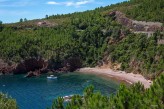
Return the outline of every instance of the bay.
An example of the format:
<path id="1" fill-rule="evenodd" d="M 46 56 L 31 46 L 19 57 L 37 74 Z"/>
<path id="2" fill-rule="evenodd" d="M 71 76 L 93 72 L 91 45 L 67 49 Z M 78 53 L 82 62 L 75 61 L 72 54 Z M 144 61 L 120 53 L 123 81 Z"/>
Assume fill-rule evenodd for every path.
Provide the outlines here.
<path id="1" fill-rule="evenodd" d="M 109 79 L 102 78 L 94 75 L 90 75 L 77 73 L 76 72 L 74 73 L 70 73 L 54 75 L 58 77 L 58 78 L 54 80 L 47 80 L 47 75 L 42 75 L 38 77 L 26 78 L 24 78 L 24 75 L 14 75 L 0 76 L 0 92 L 6 93 L 17 101 L 19 108 L 20 109 L 46 109 L 46 108 L 51 106 L 54 99 L 60 96 L 66 96 L 75 94 L 79 94 L 82 95 L 83 91 L 87 86 L 92 85 L 95 87 L 95 91 L 99 91 L 103 94 L 105 95 L 109 95 L 115 93 L 116 93 L 117 90 L 120 84 L 116 81 Z"/>

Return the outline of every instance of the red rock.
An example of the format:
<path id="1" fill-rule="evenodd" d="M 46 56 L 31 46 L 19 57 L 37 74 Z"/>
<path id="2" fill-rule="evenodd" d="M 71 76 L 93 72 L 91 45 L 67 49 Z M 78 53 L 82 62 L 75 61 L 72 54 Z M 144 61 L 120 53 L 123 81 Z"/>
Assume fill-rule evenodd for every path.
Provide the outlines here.
<path id="1" fill-rule="evenodd" d="M 42 73 L 43 73 L 47 72 L 48 62 L 40 58 L 39 59 L 33 58 L 29 58 L 31 59 L 24 60 L 24 61 L 17 64 L 12 63 L 11 66 L 9 63 L 5 62 L 1 59 L 0 60 L 0 72 L 4 74 L 10 74 L 12 73 L 17 74 L 23 74 L 29 72 L 34 72 L 32 73 L 28 73 L 29 76 L 37 76 L 41 74 Z"/>
<path id="2" fill-rule="evenodd" d="M 128 28 L 133 30 L 134 31 L 146 31 L 144 32 L 148 31 L 147 32 L 149 31 L 154 32 L 158 30 L 163 31 L 164 31 L 164 27 L 162 27 L 162 23 L 158 22 L 153 22 L 139 21 L 133 20 L 125 16 L 126 15 L 119 11 L 113 11 L 109 13 L 110 18 L 111 17 L 114 17 L 116 21 L 124 26 L 128 27 Z"/>
<path id="3" fill-rule="evenodd" d="M 48 64 L 48 62 L 40 58 L 41 59 L 31 58 L 26 60 L 25 60 L 17 65 L 17 66 L 14 70 L 14 74 L 18 74 L 30 72 L 31 71 L 40 70 L 40 72 L 42 72 L 46 71 Z"/>

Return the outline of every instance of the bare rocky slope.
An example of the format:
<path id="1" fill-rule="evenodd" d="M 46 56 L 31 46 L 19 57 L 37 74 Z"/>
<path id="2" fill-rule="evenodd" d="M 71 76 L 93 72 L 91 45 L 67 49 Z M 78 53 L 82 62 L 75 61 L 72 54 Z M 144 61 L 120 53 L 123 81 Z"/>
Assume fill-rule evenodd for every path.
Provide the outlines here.
<path id="1" fill-rule="evenodd" d="M 123 12 L 118 11 L 114 11 L 110 13 L 109 12 L 109 16 L 113 17 L 116 21 L 122 25 L 126 26 L 127 27 L 133 31 L 136 32 L 141 33 L 145 33 L 143 32 L 148 33 L 153 33 L 158 30 L 163 31 L 164 31 L 164 27 L 162 26 L 163 24 L 159 22 L 154 22 L 138 21 L 134 20 L 126 17 L 125 14 L 121 13 Z"/>

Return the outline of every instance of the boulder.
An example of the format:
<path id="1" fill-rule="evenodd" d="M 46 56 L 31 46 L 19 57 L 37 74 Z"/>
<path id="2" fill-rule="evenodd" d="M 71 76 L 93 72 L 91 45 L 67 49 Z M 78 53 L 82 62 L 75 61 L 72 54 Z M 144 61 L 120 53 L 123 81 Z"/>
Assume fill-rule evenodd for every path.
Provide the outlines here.
<path id="1" fill-rule="evenodd" d="M 25 76 L 26 78 L 31 77 L 33 77 L 38 76 L 42 73 L 38 70 L 34 71 L 32 71 L 28 72 Z"/>

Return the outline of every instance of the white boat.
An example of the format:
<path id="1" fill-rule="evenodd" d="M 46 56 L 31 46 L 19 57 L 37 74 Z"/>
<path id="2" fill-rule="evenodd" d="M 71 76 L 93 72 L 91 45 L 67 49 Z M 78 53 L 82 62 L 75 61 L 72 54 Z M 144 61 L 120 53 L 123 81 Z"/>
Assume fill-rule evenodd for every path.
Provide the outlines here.
<path id="1" fill-rule="evenodd" d="M 57 79 L 57 77 L 53 75 L 49 75 L 51 76 L 47 76 L 47 79 Z"/>
<path id="2" fill-rule="evenodd" d="M 71 101 L 71 98 L 75 95 L 71 95 L 62 97 L 63 98 L 65 102 L 67 102 Z"/>

